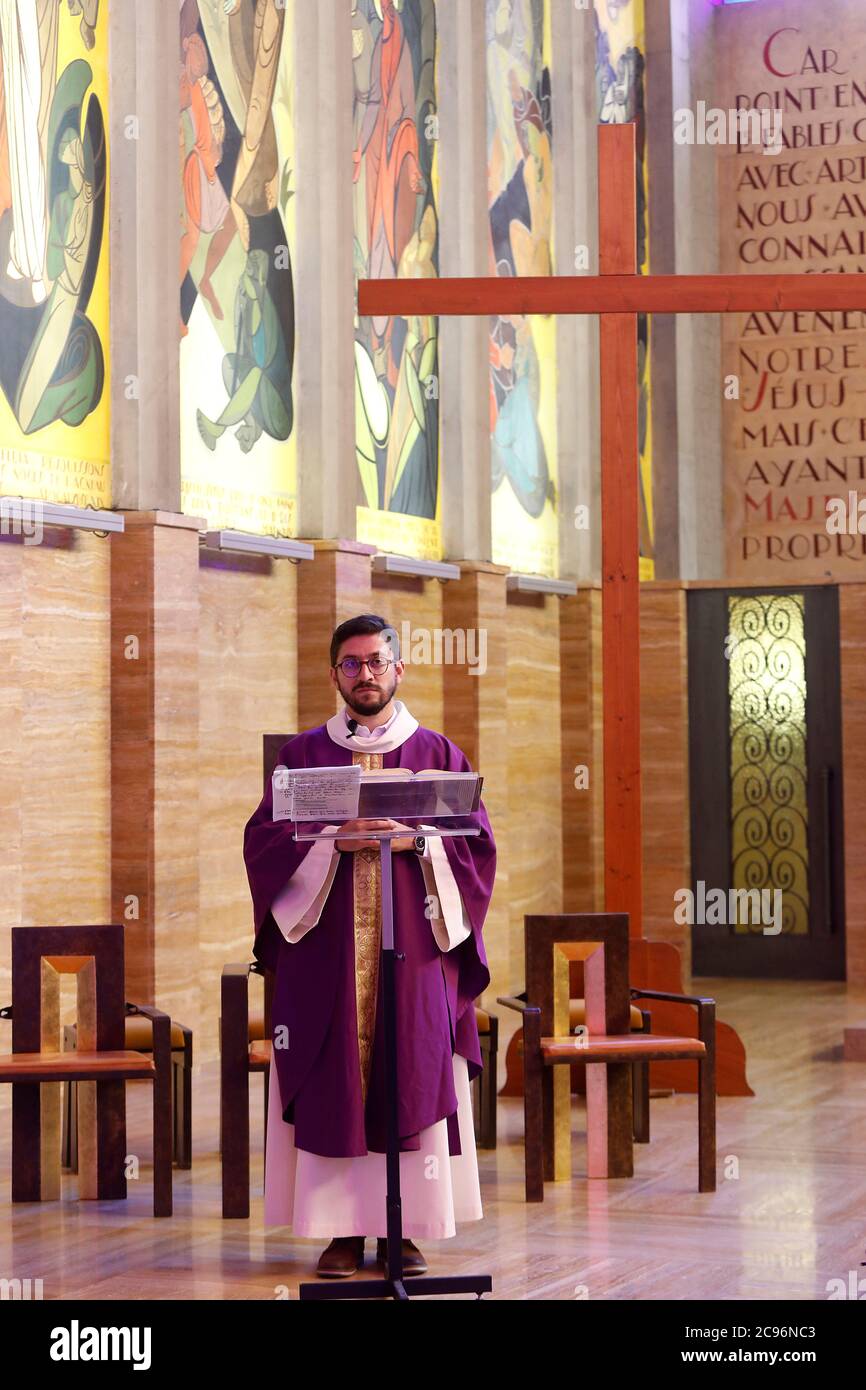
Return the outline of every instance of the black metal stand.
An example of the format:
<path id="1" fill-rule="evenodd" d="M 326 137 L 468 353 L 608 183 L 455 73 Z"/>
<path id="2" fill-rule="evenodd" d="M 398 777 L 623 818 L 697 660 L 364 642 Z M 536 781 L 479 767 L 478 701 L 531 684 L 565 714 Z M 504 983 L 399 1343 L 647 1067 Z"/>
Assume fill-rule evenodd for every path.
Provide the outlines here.
<path id="1" fill-rule="evenodd" d="M 382 892 L 382 937 L 381 950 L 387 1107 L 387 1138 L 386 1165 L 387 1277 L 383 1279 L 344 1279 L 332 1282 L 303 1283 L 298 1287 L 301 1301 L 322 1301 L 388 1298 L 406 1302 L 412 1297 L 473 1293 L 480 1299 L 483 1293 L 492 1291 L 492 1278 L 488 1275 L 404 1278 L 402 1250 L 402 1209 L 401 1205 L 396 1020 L 396 959 L 394 940 L 392 862 L 391 840 L 407 833 L 403 831 L 357 832 L 354 838 L 380 839 Z M 476 830 L 424 830 L 426 836 L 466 836 L 481 833 Z M 295 838 L 353 838 L 338 831 L 326 835 Z"/>

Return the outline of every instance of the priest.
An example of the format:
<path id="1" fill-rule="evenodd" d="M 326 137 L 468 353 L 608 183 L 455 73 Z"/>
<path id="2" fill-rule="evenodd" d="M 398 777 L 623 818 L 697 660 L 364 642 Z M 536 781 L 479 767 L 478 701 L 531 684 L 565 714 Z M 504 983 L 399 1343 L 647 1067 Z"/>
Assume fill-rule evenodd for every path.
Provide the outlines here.
<path id="1" fill-rule="evenodd" d="M 422 1274 L 427 1263 L 412 1239 L 451 1238 L 458 1222 L 482 1218 L 469 1086 L 482 1067 L 473 1002 L 490 983 L 482 933 L 495 875 L 495 844 L 483 802 L 475 814 L 448 819 L 443 828 L 478 827 L 480 835 L 442 839 L 424 836 L 425 824 L 362 820 L 308 830 L 342 829 L 344 837 L 296 843 L 291 822 L 273 822 L 270 788 L 245 829 L 244 853 L 254 906 L 255 958 L 274 971 L 273 1040 L 265 1180 L 265 1224 L 289 1226 L 298 1237 L 331 1238 L 316 1267 L 320 1277 L 352 1276 L 364 1261 L 366 1237 L 378 1237 L 377 1261 L 386 1263 L 386 1101 L 382 990 L 379 986 L 381 933 L 381 870 L 378 840 L 345 838 L 348 832 L 391 828 L 407 832 L 392 840 L 394 903 L 400 1164 L 405 1274 Z M 288 768 L 361 764 L 362 768 L 471 771 L 466 755 L 444 735 L 422 727 L 396 695 L 405 673 L 396 633 L 380 616 L 362 615 L 340 624 L 330 642 L 330 678 L 345 707 L 324 724 L 288 740 L 278 760 Z"/>

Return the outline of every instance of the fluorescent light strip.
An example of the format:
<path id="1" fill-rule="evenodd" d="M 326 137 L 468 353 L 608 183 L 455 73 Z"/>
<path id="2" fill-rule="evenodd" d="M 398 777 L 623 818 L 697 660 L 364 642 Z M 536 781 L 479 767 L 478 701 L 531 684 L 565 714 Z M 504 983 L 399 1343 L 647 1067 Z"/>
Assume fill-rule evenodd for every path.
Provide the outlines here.
<path id="1" fill-rule="evenodd" d="M 292 560 L 313 560 L 315 555 L 314 547 L 308 543 L 290 539 L 260 535 L 230 530 L 206 532 L 204 536 L 204 544 L 206 548 L 218 551 L 264 555 L 274 558 L 286 558 Z"/>
<path id="2" fill-rule="evenodd" d="M 126 529 L 123 514 L 107 510 L 95 510 L 28 498 L 2 497 L 0 501 L 0 525 L 10 522 L 37 522 L 44 527 L 48 526 L 102 532 L 121 533 Z"/>
<path id="3" fill-rule="evenodd" d="M 506 576 L 506 587 L 511 590 L 549 594 L 563 597 L 576 595 L 578 590 L 576 581 L 552 579 L 534 575 L 512 573 Z"/>
<path id="4" fill-rule="evenodd" d="M 373 572 L 417 577 L 426 579 L 459 580 L 461 571 L 458 565 L 445 562 L 430 561 L 380 552 L 373 557 Z"/>

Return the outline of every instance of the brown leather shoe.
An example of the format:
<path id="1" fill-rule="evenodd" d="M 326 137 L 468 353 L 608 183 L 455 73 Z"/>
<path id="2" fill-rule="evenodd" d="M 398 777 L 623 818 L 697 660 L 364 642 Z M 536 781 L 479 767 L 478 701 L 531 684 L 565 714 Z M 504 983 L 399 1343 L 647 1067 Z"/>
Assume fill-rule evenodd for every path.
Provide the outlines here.
<path id="1" fill-rule="evenodd" d="M 343 1238 L 334 1238 L 319 1259 L 316 1272 L 318 1276 L 332 1278 L 349 1277 L 355 1274 L 364 1261 L 365 1237 L 347 1237 Z"/>
<path id="2" fill-rule="evenodd" d="M 421 1275 L 427 1272 L 428 1266 L 421 1252 L 410 1239 L 404 1238 L 402 1244 L 403 1274 L 407 1276 Z M 377 1238 L 377 1263 L 387 1268 L 387 1240 L 383 1238 Z"/>

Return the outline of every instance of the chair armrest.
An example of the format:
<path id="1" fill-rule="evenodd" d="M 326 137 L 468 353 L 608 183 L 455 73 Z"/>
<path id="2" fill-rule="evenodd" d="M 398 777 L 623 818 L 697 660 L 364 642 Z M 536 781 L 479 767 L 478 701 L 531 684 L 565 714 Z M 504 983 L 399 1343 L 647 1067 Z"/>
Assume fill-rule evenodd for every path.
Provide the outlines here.
<path id="1" fill-rule="evenodd" d="M 168 1034 L 172 1053 L 175 1049 L 171 1041 L 174 1027 L 178 1027 L 183 1037 L 183 1048 L 185 1055 L 185 1065 L 192 1067 L 193 1033 L 189 1028 L 172 1020 L 169 1016 L 151 1006 L 139 1005 L 127 1001 L 125 1007 L 127 1016 L 138 1015 L 148 1018 L 154 1026 L 154 1037 L 158 1025 L 161 1034 L 165 1026 L 157 1022 L 164 1017 L 169 1018 L 169 1030 Z"/>
<path id="2" fill-rule="evenodd" d="M 691 1004 L 697 1006 L 701 1005 L 716 1004 L 714 999 L 707 997 L 696 996 L 632 988 L 630 992 L 631 999 L 651 999 L 663 1002 Z"/>
<path id="3" fill-rule="evenodd" d="M 275 974 L 271 969 L 256 961 L 244 964 L 228 964 L 223 967 L 222 976 L 222 991 L 221 995 L 224 1005 L 230 1001 L 235 1001 L 235 1007 L 244 1008 L 247 1024 L 249 1012 L 249 998 L 248 987 L 250 975 L 254 974 L 264 978 L 264 1010 L 265 1038 L 272 1037 L 272 1008 L 275 983 Z M 245 1002 L 241 1003 L 241 992 Z"/>
<path id="4" fill-rule="evenodd" d="M 524 1014 L 540 1014 L 540 1008 L 529 1004 L 528 1002 L 517 997 L 507 996 L 497 997 L 497 1002 L 504 1006 Z"/>
<path id="5" fill-rule="evenodd" d="M 150 1020 L 152 1027 L 154 1065 L 158 1067 L 170 1066 L 171 1048 L 171 1019 L 168 1014 L 152 1006 L 135 1004 L 127 1001 L 125 1006 L 127 1015 L 139 1015 Z"/>
<path id="6" fill-rule="evenodd" d="M 688 996 L 674 993 L 637 989 L 630 989 L 631 999 L 646 999 L 695 1006 L 698 1014 L 698 1038 L 707 1045 L 708 1050 L 714 1053 L 715 1041 L 715 1018 L 716 1000 L 710 997 Z"/>
<path id="7" fill-rule="evenodd" d="M 125 1006 L 128 1015 L 140 1015 L 149 1019 L 154 1023 L 160 1020 L 165 1019 L 170 1021 L 170 1016 L 164 1012 L 152 1006 L 141 1005 L 127 1002 Z"/>
<path id="8" fill-rule="evenodd" d="M 257 962 L 251 963 L 231 963 L 223 966 L 222 977 L 224 979 L 228 977 L 238 977 L 247 978 L 250 973 L 264 974 L 264 967 L 259 966 Z"/>
<path id="9" fill-rule="evenodd" d="M 220 1048 L 223 1066 L 246 1064 L 249 1041 L 249 979 L 251 973 L 260 973 L 255 964 L 243 963 L 224 964 L 221 978 L 220 1011 Z"/>

